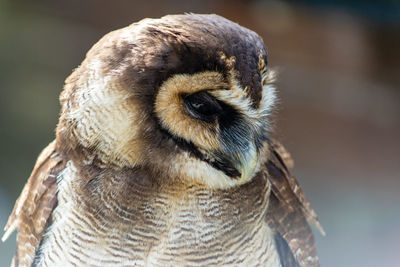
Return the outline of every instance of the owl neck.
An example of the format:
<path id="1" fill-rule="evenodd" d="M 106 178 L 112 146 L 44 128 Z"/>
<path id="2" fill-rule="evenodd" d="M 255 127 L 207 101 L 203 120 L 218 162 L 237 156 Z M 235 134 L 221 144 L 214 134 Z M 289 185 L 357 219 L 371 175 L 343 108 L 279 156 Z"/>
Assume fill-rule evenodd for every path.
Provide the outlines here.
<path id="1" fill-rule="evenodd" d="M 127 221 L 146 220 L 149 215 L 142 207 L 151 206 L 153 202 L 162 201 L 164 206 L 157 210 L 152 210 L 159 216 L 171 216 L 169 208 L 180 209 L 195 205 L 191 208 L 198 209 L 198 205 L 204 204 L 204 209 L 208 208 L 207 202 L 214 202 L 233 211 L 237 209 L 241 210 L 240 217 L 236 219 L 238 223 L 242 222 L 243 217 L 257 210 L 261 221 L 267 209 L 270 189 L 262 173 L 258 173 L 251 182 L 234 188 L 214 190 L 209 189 L 199 184 L 184 184 L 177 181 L 170 182 L 168 177 L 164 177 L 160 174 L 155 174 L 145 168 L 126 169 L 110 168 L 103 168 L 95 166 L 77 166 L 72 162 L 68 165 L 74 174 L 67 178 L 74 180 L 73 189 L 79 197 L 79 202 L 91 212 L 100 210 L 105 213 L 104 218 L 116 216 L 122 216 Z M 200 212 L 203 216 L 206 210 Z M 98 207 L 105 204 L 103 208 Z M 109 200 L 104 203 L 104 199 Z M 117 211 L 125 211 L 120 213 Z"/>

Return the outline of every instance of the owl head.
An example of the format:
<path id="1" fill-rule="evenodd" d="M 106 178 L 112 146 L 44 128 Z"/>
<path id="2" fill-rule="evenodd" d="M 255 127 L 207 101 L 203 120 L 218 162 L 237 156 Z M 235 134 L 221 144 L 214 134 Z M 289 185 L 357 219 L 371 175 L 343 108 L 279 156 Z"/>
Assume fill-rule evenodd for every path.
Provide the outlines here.
<path id="1" fill-rule="evenodd" d="M 268 119 L 275 100 L 275 93 L 272 84 L 272 73 L 267 70 L 267 54 L 262 40 L 256 33 L 217 15 L 204 15 L 187 14 L 167 16 L 159 19 L 146 19 L 106 35 L 88 52 L 85 60 L 67 79 L 60 98 L 62 109 L 57 131 L 57 141 L 60 151 L 72 155 L 81 164 L 93 164 L 118 168 L 144 168 L 164 182 L 197 183 L 212 188 L 227 188 L 245 183 L 251 179 L 263 158 L 269 127 Z"/>

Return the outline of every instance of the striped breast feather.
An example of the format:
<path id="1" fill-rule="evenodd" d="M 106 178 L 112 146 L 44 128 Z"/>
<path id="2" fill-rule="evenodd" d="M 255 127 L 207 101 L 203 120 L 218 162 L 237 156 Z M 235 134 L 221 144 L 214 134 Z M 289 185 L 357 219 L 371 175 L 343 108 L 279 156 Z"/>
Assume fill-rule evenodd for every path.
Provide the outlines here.
<path id="1" fill-rule="evenodd" d="M 293 163 L 290 155 L 282 145 L 276 141 L 271 141 L 270 146 L 269 160 L 265 164 L 265 174 L 271 185 L 271 193 L 269 206 L 267 216 L 267 221 L 269 225 L 273 230 L 275 234 L 275 241 L 281 261 L 282 267 L 301 267 L 305 266 L 310 267 L 319 266 L 319 260 L 316 252 L 313 234 L 309 226 L 309 222 L 315 225 L 322 235 L 325 235 L 324 231 L 318 220 L 315 212 L 306 198 L 299 184 L 289 171 L 288 167 L 292 167 Z"/>
<path id="2" fill-rule="evenodd" d="M 17 248 L 11 266 L 31 266 L 43 235 L 50 222 L 52 212 L 57 204 L 57 199 L 56 195 L 57 189 L 57 176 L 65 166 L 66 162 L 62 158 L 56 151 L 55 140 L 43 150 L 39 156 L 32 172 L 22 192 L 16 202 L 13 210 L 4 229 L 5 233 L 2 239 L 3 243 L 14 230 L 18 229 L 17 240 Z"/>

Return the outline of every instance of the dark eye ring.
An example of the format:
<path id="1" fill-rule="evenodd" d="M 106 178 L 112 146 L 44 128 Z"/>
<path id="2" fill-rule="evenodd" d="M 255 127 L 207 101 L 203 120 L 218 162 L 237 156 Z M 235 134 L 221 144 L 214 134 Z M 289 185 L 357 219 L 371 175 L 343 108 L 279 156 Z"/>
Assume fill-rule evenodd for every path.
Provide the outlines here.
<path id="1" fill-rule="evenodd" d="M 215 121 L 216 117 L 222 112 L 222 108 L 218 100 L 209 94 L 205 90 L 191 94 L 185 95 L 184 94 L 183 98 L 186 110 L 189 114 L 193 118 L 207 122 L 211 122 Z"/>

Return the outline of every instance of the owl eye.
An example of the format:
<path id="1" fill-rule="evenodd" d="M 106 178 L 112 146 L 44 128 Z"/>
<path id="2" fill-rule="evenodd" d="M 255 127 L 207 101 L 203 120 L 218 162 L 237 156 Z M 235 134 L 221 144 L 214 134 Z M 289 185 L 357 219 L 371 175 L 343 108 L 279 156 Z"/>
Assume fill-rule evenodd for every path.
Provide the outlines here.
<path id="1" fill-rule="evenodd" d="M 216 117 L 222 112 L 222 108 L 219 102 L 205 91 L 201 91 L 196 93 L 188 95 L 183 96 L 186 111 L 194 118 L 207 122 L 211 122 L 215 121 Z"/>

